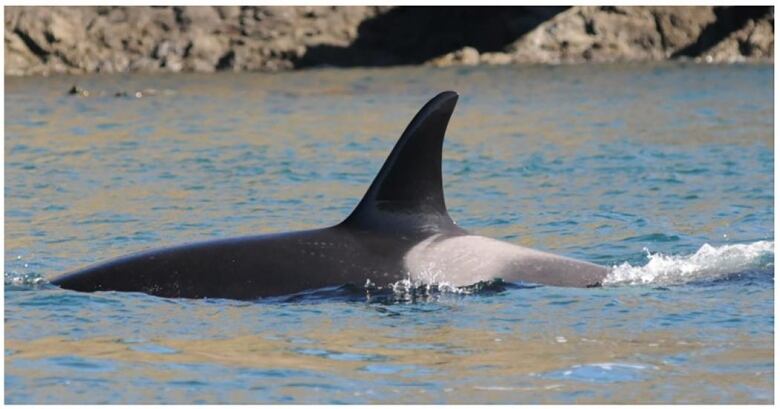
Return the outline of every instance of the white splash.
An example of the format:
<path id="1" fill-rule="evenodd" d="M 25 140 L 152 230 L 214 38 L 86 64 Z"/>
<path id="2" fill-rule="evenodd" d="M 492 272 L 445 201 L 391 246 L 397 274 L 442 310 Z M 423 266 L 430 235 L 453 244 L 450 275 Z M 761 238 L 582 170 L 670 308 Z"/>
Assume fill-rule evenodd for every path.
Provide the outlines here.
<path id="1" fill-rule="evenodd" d="M 5 272 L 4 277 L 4 283 L 6 286 L 27 287 L 33 287 L 42 285 L 48 282 L 38 274 L 34 273 L 23 273 L 12 271 L 10 272 Z"/>
<path id="2" fill-rule="evenodd" d="M 396 281 L 390 287 L 397 298 L 405 299 L 406 298 L 415 298 L 419 297 L 424 299 L 433 298 L 441 294 L 469 294 L 472 292 L 467 288 L 457 287 L 447 282 L 443 282 L 407 279 Z"/>
<path id="3" fill-rule="evenodd" d="M 759 241 L 754 243 L 744 244 L 733 244 L 714 247 L 706 243 L 692 255 L 677 255 L 651 254 L 645 248 L 649 262 L 643 266 L 633 266 L 627 262 L 617 266 L 613 266 L 613 270 L 604 281 L 604 285 L 663 284 L 678 284 L 698 280 L 716 279 L 755 268 L 770 268 L 774 263 L 774 241 Z"/>

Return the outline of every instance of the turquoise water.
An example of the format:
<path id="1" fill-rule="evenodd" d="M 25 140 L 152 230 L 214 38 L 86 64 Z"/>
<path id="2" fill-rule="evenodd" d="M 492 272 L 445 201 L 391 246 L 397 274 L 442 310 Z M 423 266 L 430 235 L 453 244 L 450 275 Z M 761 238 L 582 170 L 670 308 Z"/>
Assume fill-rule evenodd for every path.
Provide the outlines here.
<path id="1" fill-rule="evenodd" d="M 5 78 L 5 403 L 774 403 L 773 66 L 662 65 L 344 70 L 316 70 L 277 74 L 160 75 Z M 338 286 L 307 294 L 254 301 L 161 299 L 138 293 L 76 293 L 52 287 L 47 280 L 86 264 L 149 248 L 198 240 L 317 227 L 339 222 L 357 203 L 407 122 L 427 99 L 446 88 L 462 94 L 445 142 L 443 167 L 447 203 L 457 223 L 475 233 L 615 267 L 604 289 L 574 289 L 494 282 L 461 289 L 401 281 L 390 291 Z M 74 83 L 89 91 L 89 97 L 65 95 Z"/>

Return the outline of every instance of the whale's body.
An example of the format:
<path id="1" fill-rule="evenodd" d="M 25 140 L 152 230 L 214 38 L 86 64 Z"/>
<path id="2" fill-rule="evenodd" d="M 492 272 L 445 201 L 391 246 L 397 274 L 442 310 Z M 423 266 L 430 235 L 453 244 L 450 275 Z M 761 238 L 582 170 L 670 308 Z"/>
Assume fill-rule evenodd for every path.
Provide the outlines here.
<path id="1" fill-rule="evenodd" d="M 91 266 L 56 278 L 51 282 L 64 288 L 81 291 L 135 291 L 164 297 L 249 299 L 287 294 L 342 284 L 364 285 L 369 279 L 373 285 L 384 286 L 407 278 L 428 282 L 446 282 L 457 287 L 498 278 L 507 281 L 520 281 L 559 286 L 585 287 L 598 286 L 610 269 L 590 263 L 559 256 L 472 234 L 457 226 L 448 215 L 444 201 L 441 172 L 441 152 L 445 131 L 457 100 L 456 92 L 444 92 L 431 100 L 422 108 L 408 126 L 360 203 L 348 218 L 336 226 L 306 231 L 241 237 L 190 244 L 142 252 Z"/>

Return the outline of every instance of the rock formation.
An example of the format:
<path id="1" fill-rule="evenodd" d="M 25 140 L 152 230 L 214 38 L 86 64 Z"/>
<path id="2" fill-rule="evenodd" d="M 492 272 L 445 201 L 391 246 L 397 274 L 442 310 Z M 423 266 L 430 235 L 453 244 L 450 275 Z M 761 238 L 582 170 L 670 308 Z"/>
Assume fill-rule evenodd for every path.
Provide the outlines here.
<path id="1" fill-rule="evenodd" d="M 773 7 L 766 7 L 440 7 L 248 7 L 228 6 L 206 7 L 5 7 L 5 75 L 108 72 L 161 72 L 235 70 L 275 71 L 314 66 L 379 66 L 419 64 L 450 65 L 651 61 L 675 58 L 690 58 L 710 62 L 773 61 Z"/>

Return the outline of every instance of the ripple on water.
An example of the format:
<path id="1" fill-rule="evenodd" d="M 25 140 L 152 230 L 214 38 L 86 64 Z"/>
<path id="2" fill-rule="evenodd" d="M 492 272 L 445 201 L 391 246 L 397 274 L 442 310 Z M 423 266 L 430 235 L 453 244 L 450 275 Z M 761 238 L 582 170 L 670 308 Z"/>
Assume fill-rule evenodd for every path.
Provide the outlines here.
<path id="1" fill-rule="evenodd" d="M 5 293 L 5 403 L 589 403 L 604 402 L 773 403 L 774 313 L 773 66 L 665 64 L 656 66 L 471 67 L 452 69 L 311 70 L 271 75 L 78 76 L 80 85 L 95 90 L 167 88 L 176 92 L 156 98 L 73 98 L 63 95 L 76 77 L 6 78 Z M 133 293 L 79 294 L 51 287 L 44 280 L 87 263 L 143 249 L 199 239 L 309 228 L 344 218 L 359 200 L 406 123 L 428 96 L 450 87 L 463 94 L 445 140 L 443 164 L 447 204 L 461 226 L 480 234 L 615 267 L 608 287 L 583 290 L 510 283 L 479 283 L 473 288 L 452 288 L 443 283 L 400 282 L 391 288 L 337 287 L 253 302 L 164 299 Z"/>
<path id="2" fill-rule="evenodd" d="M 337 361 L 363 361 L 367 362 L 384 361 L 388 359 L 387 357 L 381 355 L 367 354 L 353 353 L 307 348 L 296 349 L 295 352 L 303 355 L 319 357 Z"/>
<path id="3" fill-rule="evenodd" d="M 657 370 L 658 368 L 652 366 L 630 363 L 592 363 L 594 364 L 574 365 L 569 368 L 550 372 L 540 375 L 541 377 L 558 380 L 566 380 L 582 382 L 595 383 L 634 382 L 642 380 L 644 376 L 644 372 L 648 370 Z"/>
<path id="4" fill-rule="evenodd" d="M 143 352 L 155 354 L 170 355 L 179 353 L 179 351 L 175 349 L 155 344 L 149 343 L 144 344 L 130 345 L 129 348 L 130 350 L 138 352 Z"/>

